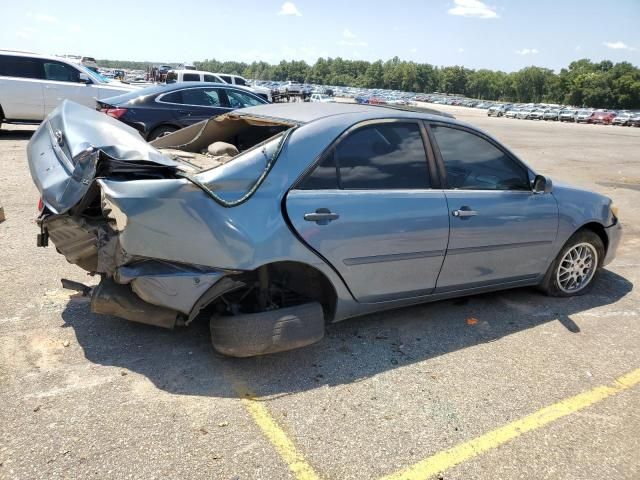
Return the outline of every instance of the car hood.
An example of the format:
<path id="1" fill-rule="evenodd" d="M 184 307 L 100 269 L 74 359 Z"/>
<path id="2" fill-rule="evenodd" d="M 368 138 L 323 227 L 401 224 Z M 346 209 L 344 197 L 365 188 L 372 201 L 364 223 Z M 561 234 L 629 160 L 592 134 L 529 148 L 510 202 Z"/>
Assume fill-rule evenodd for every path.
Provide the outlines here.
<path id="1" fill-rule="evenodd" d="M 54 213 L 64 213 L 80 201 L 89 189 L 98 173 L 100 165 L 105 162 L 103 171 L 113 175 L 119 172 L 151 171 L 164 169 L 177 170 L 180 164 L 166 156 L 144 141 L 136 130 L 111 117 L 73 102 L 65 100 L 44 120 L 32 137 L 27 147 L 27 152 L 31 176 L 41 195 L 44 204 Z"/>

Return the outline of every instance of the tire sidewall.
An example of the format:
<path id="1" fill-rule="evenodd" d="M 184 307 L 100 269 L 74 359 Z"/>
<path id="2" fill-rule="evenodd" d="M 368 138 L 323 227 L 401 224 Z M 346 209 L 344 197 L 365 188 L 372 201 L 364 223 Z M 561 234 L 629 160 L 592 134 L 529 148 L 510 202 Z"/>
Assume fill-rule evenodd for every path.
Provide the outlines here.
<path id="1" fill-rule="evenodd" d="M 566 297 L 583 295 L 591 289 L 602 265 L 605 253 L 604 245 L 600 237 L 595 233 L 589 230 L 581 230 L 572 235 L 562 248 L 550 266 L 545 276 L 541 285 L 543 290 L 549 295 L 559 297 Z M 588 284 L 583 288 L 576 292 L 565 292 L 558 287 L 557 278 L 557 271 L 562 259 L 571 248 L 580 243 L 588 243 L 592 245 L 596 251 L 598 256 L 596 270 Z"/>

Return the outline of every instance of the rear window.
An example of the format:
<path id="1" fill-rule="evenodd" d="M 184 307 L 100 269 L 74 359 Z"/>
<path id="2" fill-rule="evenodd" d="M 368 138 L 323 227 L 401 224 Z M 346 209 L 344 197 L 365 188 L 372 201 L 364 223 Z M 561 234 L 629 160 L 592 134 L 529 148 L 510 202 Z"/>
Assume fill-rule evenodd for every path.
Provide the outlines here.
<path id="1" fill-rule="evenodd" d="M 0 55 L 0 76 L 37 79 L 43 79 L 42 60 L 26 57 L 12 56 L 6 55 Z"/>

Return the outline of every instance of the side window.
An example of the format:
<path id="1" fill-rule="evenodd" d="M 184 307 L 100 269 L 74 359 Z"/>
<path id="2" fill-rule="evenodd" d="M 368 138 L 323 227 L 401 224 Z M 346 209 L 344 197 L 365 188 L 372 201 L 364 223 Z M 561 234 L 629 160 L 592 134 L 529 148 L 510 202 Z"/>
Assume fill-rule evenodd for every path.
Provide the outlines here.
<path id="1" fill-rule="evenodd" d="M 210 82 L 215 83 L 218 81 L 215 76 L 211 75 L 204 74 L 204 81 L 206 82 Z"/>
<path id="2" fill-rule="evenodd" d="M 44 61 L 44 67 L 45 79 L 47 80 L 67 82 L 79 82 L 79 71 L 71 66 L 58 62 Z"/>
<path id="3" fill-rule="evenodd" d="M 307 190 L 316 189 L 367 189 L 372 190 L 395 189 L 426 189 L 430 187 L 427 159 L 419 126 L 414 123 L 385 123 L 362 127 L 349 134 L 325 155 L 317 167 L 302 183 L 299 188 Z"/>
<path id="4" fill-rule="evenodd" d="M 17 77 L 22 78 L 43 79 L 42 64 L 40 60 L 24 57 L 4 55 L 0 55 L 0 76 Z"/>
<path id="5" fill-rule="evenodd" d="M 229 102 L 231 108 L 243 108 L 253 106 L 262 105 L 264 102 L 251 95 L 241 92 L 237 90 L 226 90 L 227 95 Z"/>
<path id="6" fill-rule="evenodd" d="M 221 105 L 221 102 L 218 90 L 209 88 L 190 88 L 192 89 L 182 90 L 182 103 L 188 105 L 193 105 L 209 107 L 216 107 Z"/>
<path id="7" fill-rule="evenodd" d="M 339 170 L 339 181 L 342 189 L 422 189 L 429 188 L 428 168 L 426 155 L 419 126 L 413 123 L 387 123 L 368 126 L 358 129 L 338 144 L 335 150 L 336 160 Z"/>
<path id="8" fill-rule="evenodd" d="M 302 183 L 298 188 L 304 190 L 319 190 L 338 189 L 338 181 L 337 170 L 335 162 L 335 152 L 333 148 L 325 154 L 325 155 L 310 175 L 306 177 Z"/>
<path id="9" fill-rule="evenodd" d="M 181 104 L 183 103 L 182 96 L 182 92 L 181 90 L 173 92 L 169 93 L 168 93 L 162 96 L 159 100 L 160 102 Z"/>
<path id="10" fill-rule="evenodd" d="M 188 73 L 184 73 L 183 76 L 183 80 L 184 82 L 197 81 L 195 82 L 200 81 L 200 74 Z"/>
<path id="11" fill-rule="evenodd" d="M 227 75 L 219 75 L 219 76 L 224 82 L 228 84 L 232 84 L 233 83 L 231 77 Z"/>
<path id="12" fill-rule="evenodd" d="M 243 86 L 247 86 L 247 84 L 245 80 L 243 78 L 239 77 L 235 77 L 235 84 L 238 85 Z"/>
<path id="13" fill-rule="evenodd" d="M 523 167 L 510 158 L 502 151 L 486 140 L 477 135 L 458 129 L 440 126 L 432 126 L 431 128 L 441 153 L 447 175 L 448 187 L 452 189 L 473 190 L 530 190 L 527 172 Z"/>

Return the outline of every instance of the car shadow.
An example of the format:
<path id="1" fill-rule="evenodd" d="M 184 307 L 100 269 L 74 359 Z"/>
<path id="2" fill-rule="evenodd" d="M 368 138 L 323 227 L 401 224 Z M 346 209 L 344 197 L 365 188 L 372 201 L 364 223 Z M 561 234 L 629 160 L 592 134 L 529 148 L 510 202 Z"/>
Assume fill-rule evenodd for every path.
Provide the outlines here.
<path id="1" fill-rule="evenodd" d="M 565 298 L 544 297 L 534 289 L 524 288 L 443 301 L 369 315 L 328 326 L 325 338 L 315 345 L 288 352 L 246 359 L 229 358 L 216 354 L 211 347 L 207 322 L 203 319 L 187 328 L 171 331 L 130 322 L 113 317 L 91 314 L 87 298 L 71 298 L 62 314 L 66 327 L 72 327 L 87 359 L 97 364 L 122 368 L 145 376 L 158 388 L 170 393 L 219 397 L 234 397 L 246 389 L 260 396 L 288 394 L 322 387 L 356 382 L 389 370 L 495 340 L 548 322 L 559 321 L 571 333 L 580 333 L 580 327 L 571 317 L 582 312 L 614 303 L 629 293 L 634 287 L 627 279 L 604 269 L 596 280 L 593 290 L 584 296 Z"/>
<path id="2" fill-rule="evenodd" d="M 8 130 L 3 125 L 3 128 L 0 128 L 0 141 L 5 140 L 29 140 L 35 132 L 35 126 L 33 130 L 20 130 L 14 129 Z"/>

